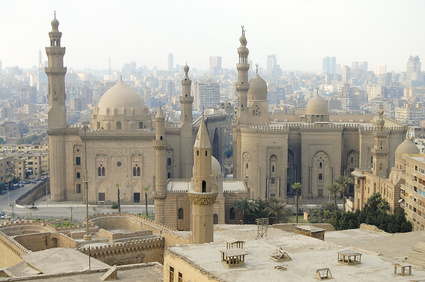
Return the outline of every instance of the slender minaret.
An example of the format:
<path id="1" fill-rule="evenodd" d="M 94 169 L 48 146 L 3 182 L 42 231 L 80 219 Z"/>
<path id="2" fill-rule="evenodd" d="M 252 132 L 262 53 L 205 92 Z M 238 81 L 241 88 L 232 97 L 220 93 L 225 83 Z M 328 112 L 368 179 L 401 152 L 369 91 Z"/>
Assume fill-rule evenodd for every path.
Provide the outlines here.
<path id="1" fill-rule="evenodd" d="M 65 52 L 65 47 L 61 47 L 61 37 L 62 33 L 58 30 L 59 23 L 56 17 L 56 11 L 54 17 L 51 23 L 53 31 L 49 32 L 50 42 L 50 47 L 46 47 L 46 52 L 48 59 L 48 65 L 45 69 L 48 79 L 48 128 L 47 130 L 49 142 L 50 182 L 51 200 L 56 201 L 61 201 L 65 200 L 66 170 L 65 166 L 66 160 L 65 148 L 66 120 L 66 107 L 65 102 L 66 98 L 65 89 L 65 76 L 67 69 L 63 65 L 63 59 Z"/>
<path id="2" fill-rule="evenodd" d="M 237 63 L 238 77 L 238 81 L 236 85 L 236 89 L 238 93 L 238 119 L 240 124 L 245 124 L 247 117 L 247 93 L 249 89 L 248 77 L 248 73 L 250 66 L 248 62 L 248 58 L 249 52 L 248 48 L 246 48 L 247 42 L 245 35 L 245 30 L 242 24 L 242 34 L 239 40 L 242 45 L 237 49 L 239 56 L 239 62 Z"/>
<path id="3" fill-rule="evenodd" d="M 165 224 L 164 209 L 165 203 L 165 199 L 167 195 L 167 182 L 166 159 L 166 151 L 168 144 L 167 140 L 165 140 L 165 116 L 162 110 L 161 106 L 159 106 L 158 111 L 156 115 L 156 137 L 153 141 L 153 146 L 155 150 L 155 169 L 156 171 L 155 188 L 153 195 L 155 202 L 155 221 L 160 223 Z"/>
<path id="4" fill-rule="evenodd" d="M 181 137 L 180 156 L 181 178 L 184 179 L 188 179 L 192 176 L 193 158 L 193 135 L 193 128 L 192 124 L 193 120 L 192 115 L 192 106 L 194 98 L 191 95 L 191 81 L 188 76 L 189 68 L 187 64 L 184 66 L 185 76 L 181 83 L 182 83 L 182 95 L 180 96 L 181 110 L 181 132 L 180 130 Z"/>
<path id="5" fill-rule="evenodd" d="M 374 175 L 381 177 L 387 178 L 388 170 L 388 132 L 384 128 L 385 120 L 384 122 L 383 115 L 384 111 L 383 110 L 383 106 L 381 103 L 379 111 L 379 118 L 377 122 L 377 132 L 374 132 L 374 146 L 371 151 L 373 156 L 373 166 L 372 170 Z"/>
<path id="6" fill-rule="evenodd" d="M 217 191 L 213 191 L 212 186 L 212 181 L 211 176 L 212 172 L 211 163 L 211 147 L 204 119 L 203 115 L 194 146 L 194 160 L 192 184 L 192 190 L 190 190 L 188 194 L 190 199 L 192 210 L 192 237 L 193 243 L 198 244 L 213 242 L 213 205 L 217 197 Z"/>

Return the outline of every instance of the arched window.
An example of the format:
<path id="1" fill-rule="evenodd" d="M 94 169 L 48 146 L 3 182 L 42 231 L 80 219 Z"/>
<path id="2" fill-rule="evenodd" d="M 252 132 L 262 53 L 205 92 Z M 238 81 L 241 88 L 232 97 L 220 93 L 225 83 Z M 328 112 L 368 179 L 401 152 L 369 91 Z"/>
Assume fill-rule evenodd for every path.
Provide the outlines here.
<path id="1" fill-rule="evenodd" d="M 206 182 L 204 179 L 202 182 L 202 191 L 203 193 L 206 192 Z"/>
<path id="2" fill-rule="evenodd" d="M 232 208 L 230 208 L 229 215 L 229 219 L 235 219 L 235 210 L 232 206 Z"/>
<path id="3" fill-rule="evenodd" d="M 140 167 L 137 167 L 137 176 L 140 176 L 141 172 Z"/>
<path id="4" fill-rule="evenodd" d="M 121 129 L 122 128 L 121 123 L 119 120 L 116 124 L 116 129 Z"/>
<path id="5" fill-rule="evenodd" d="M 182 208 L 179 208 L 178 211 L 178 219 L 184 219 L 184 213 Z"/>
<path id="6" fill-rule="evenodd" d="M 373 156 L 371 156 L 370 159 L 370 165 L 372 169 L 373 167 Z"/>
<path id="7" fill-rule="evenodd" d="M 351 156 L 350 159 L 350 163 L 353 164 L 354 162 L 354 156 Z"/>
<path id="8" fill-rule="evenodd" d="M 215 214 L 213 216 L 213 224 L 218 224 L 218 216 L 219 215 Z"/>
<path id="9" fill-rule="evenodd" d="M 136 176 L 136 167 L 133 167 L 133 176 Z"/>
<path id="10" fill-rule="evenodd" d="M 272 166 L 272 172 L 276 171 L 275 170 L 275 168 L 273 164 Z"/>
<path id="11" fill-rule="evenodd" d="M 98 176 L 101 176 L 101 167 L 98 167 Z"/>
<path id="12" fill-rule="evenodd" d="M 80 172 L 77 172 L 76 177 L 78 179 L 82 178 L 81 177 L 81 176 Z"/>

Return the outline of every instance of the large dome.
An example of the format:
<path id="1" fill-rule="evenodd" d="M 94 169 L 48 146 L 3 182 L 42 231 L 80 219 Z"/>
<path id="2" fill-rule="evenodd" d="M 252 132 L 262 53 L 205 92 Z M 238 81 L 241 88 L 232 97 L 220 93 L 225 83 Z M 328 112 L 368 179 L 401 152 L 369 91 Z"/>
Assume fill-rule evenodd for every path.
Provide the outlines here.
<path id="1" fill-rule="evenodd" d="M 307 104 L 306 111 L 306 115 L 328 115 L 328 105 L 326 101 L 320 96 L 317 94 L 312 98 L 311 98 Z"/>
<path id="2" fill-rule="evenodd" d="M 212 174 L 213 176 L 217 176 L 220 177 L 221 175 L 221 168 L 220 164 L 216 158 L 212 156 L 211 159 L 211 166 Z"/>
<path id="3" fill-rule="evenodd" d="M 404 154 L 419 154 L 419 150 L 417 146 L 408 138 L 407 138 L 398 146 L 395 152 L 395 159 L 398 160 L 402 160 Z"/>
<path id="4" fill-rule="evenodd" d="M 119 114 L 129 114 L 133 110 L 133 115 L 141 115 L 144 107 L 144 104 L 140 94 L 130 86 L 121 81 L 107 91 L 102 97 L 98 105 L 99 110 L 98 111 L 98 115 L 107 115 L 108 110 L 109 108 L 109 114 L 113 114 L 112 110 L 117 109 Z"/>
<path id="5" fill-rule="evenodd" d="M 249 82 L 248 99 L 253 100 L 267 100 L 267 85 L 266 83 L 257 73 Z"/>

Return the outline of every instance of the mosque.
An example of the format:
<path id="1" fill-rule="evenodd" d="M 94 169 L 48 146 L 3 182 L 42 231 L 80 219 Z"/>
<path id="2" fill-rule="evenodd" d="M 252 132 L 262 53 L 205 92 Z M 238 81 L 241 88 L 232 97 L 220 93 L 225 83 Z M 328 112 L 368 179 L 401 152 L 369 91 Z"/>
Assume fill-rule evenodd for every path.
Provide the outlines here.
<path id="1" fill-rule="evenodd" d="M 238 50 L 239 58 L 237 65 L 238 79 L 236 86 L 238 93 L 238 114 L 233 123 L 233 174 L 236 179 L 244 179 L 252 199 L 278 197 L 285 199 L 294 195 L 293 184 L 299 181 L 302 185 L 301 193 L 303 198 L 315 200 L 329 197 L 329 192 L 326 188 L 342 175 L 348 176 L 356 168 L 378 170 L 377 174 L 387 177 L 390 168 L 394 166 L 395 150 L 404 139 L 407 131 L 407 126 L 385 117 L 381 111 L 379 116 L 363 115 L 330 115 L 326 101 L 317 93 L 307 104 L 305 112 L 295 112 L 291 114 L 270 114 L 267 97 L 267 84 L 258 73 L 248 81 L 248 71 L 250 67 L 248 60 L 249 52 L 243 27 Z M 374 148 L 374 143 L 379 145 Z"/>
<path id="2" fill-rule="evenodd" d="M 193 174 L 194 160 L 193 148 L 198 130 L 203 123 L 205 127 L 204 133 L 211 147 L 210 165 L 213 175 L 211 186 L 217 194 L 211 219 L 216 223 L 225 223 L 225 206 L 227 206 L 227 217 L 232 223 L 240 220 L 232 207 L 233 202 L 247 196 L 245 183 L 238 181 L 223 181 L 221 163 L 224 158 L 224 132 L 229 116 L 225 114 L 209 115 L 194 121 L 192 115 L 193 96 L 191 94 L 191 81 L 188 76 L 189 66 L 184 67 L 185 75 L 182 81 L 181 110 L 181 125 L 168 124 L 160 106 L 157 112 L 154 126 L 151 112 L 144 104 L 140 94 L 121 80 L 104 94 L 95 108 L 89 125 L 66 125 L 65 81 L 66 67 L 62 66 L 66 47 L 61 47 L 61 33 L 58 28 L 59 23 L 55 16 L 51 23 L 52 30 L 49 34 L 51 47 L 46 47 L 49 64 L 46 70 L 48 77 L 48 124 L 51 200 L 56 201 L 85 201 L 84 192 L 86 182 L 88 187 L 88 203 L 95 204 L 117 202 L 119 197 L 122 204 L 144 203 L 145 190 L 149 200 L 155 199 L 156 220 L 178 230 L 190 230 L 190 219 L 191 215 L 188 192 Z"/>

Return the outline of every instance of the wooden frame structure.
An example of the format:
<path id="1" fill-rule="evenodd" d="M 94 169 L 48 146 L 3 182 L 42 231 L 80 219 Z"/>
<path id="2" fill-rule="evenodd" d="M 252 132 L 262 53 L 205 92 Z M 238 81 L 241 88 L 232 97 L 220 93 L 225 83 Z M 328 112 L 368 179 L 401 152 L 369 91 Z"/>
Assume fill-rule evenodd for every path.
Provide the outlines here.
<path id="1" fill-rule="evenodd" d="M 329 268 L 323 268 L 321 269 L 317 269 L 316 271 L 315 278 L 319 280 L 332 279 L 333 279 L 331 272 Z"/>
<path id="2" fill-rule="evenodd" d="M 279 247 L 280 248 L 276 249 L 270 257 L 273 260 L 277 262 L 284 261 L 291 261 L 292 259 L 288 254 L 286 251 Z"/>
<path id="3" fill-rule="evenodd" d="M 394 267 L 394 275 L 399 275 L 403 276 L 412 275 L 411 272 L 411 265 L 405 264 L 395 264 Z M 397 270 L 400 269 L 400 272 Z"/>
<path id="4" fill-rule="evenodd" d="M 226 241 L 226 249 L 232 249 L 236 248 L 243 249 L 244 247 L 244 245 L 245 241 L 232 239 L 230 239 Z"/>
<path id="5" fill-rule="evenodd" d="M 244 264 L 245 258 L 245 257 L 248 253 L 247 252 L 240 249 L 227 249 L 225 250 L 220 250 L 221 254 L 221 262 L 230 268 L 231 267 L 235 267 Z"/>
<path id="6" fill-rule="evenodd" d="M 343 263 L 348 265 L 353 264 L 360 264 L 361 262 L 361 258 L 362 254 L 360 253 L 349 250 L 346 250 L 338 252 L 338 262 Z"/>

